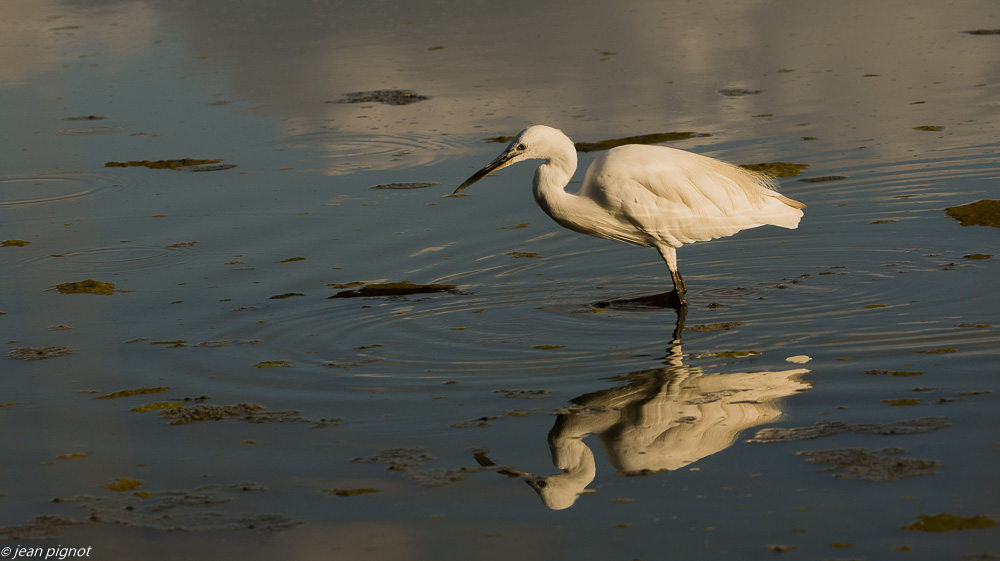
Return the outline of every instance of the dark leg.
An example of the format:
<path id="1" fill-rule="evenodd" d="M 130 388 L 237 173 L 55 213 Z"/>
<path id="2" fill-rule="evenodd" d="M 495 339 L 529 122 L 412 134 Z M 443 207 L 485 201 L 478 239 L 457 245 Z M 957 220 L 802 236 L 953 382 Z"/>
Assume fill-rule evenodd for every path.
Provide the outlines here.
<path id="1" fill-rule="evenodd" d="M 685 297 L 686 291 L 686 287 L 682 278 L 679 272 L 677 264 L 676 249 L 669 246 L 661 246 L 657 248 L 668 267 L 670 272 L 675 291 L 677 295 L 680 306 L 687 306 Z"/>

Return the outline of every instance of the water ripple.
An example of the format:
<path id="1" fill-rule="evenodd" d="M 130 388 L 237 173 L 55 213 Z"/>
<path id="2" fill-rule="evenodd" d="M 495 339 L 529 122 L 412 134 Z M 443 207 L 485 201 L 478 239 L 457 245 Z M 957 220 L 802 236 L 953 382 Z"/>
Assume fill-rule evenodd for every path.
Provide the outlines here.
<path id="1" fill-rule="evenodd" d="M 334 176 L 364 170 L 386 170 L 431 165 L 469 152 L 469 140 L 461 136 L 423 132 L 399 133 L 388 134 L 375 132 L 369 133 L 343 132 L 332 130 L 322 130 L 290 135 L 270 144 L 281 148 L 294 150 L 305 149 L 318 150 L 325 158 L 323 172 Z"/>
<path id="2" fill-rule="evenodd" d="M 121 188 L 117 178 L 85 172 L 65 172 L 0 178 L 0 207 L 5 206 L 27 205 L 68 200 L 105 193 L 113 188 Z"/>

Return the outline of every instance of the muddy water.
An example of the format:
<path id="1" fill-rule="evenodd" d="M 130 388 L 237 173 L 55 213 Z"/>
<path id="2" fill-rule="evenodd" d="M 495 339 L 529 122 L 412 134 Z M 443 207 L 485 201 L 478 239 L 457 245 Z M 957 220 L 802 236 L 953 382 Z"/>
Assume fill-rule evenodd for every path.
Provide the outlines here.
<path id="1" fill-rule="evenodd" d="M 0 540 L 12 547 L 93 547 L 93 557 L 165 559 L 199 550 L 208 555 L 295 559 L 622 558 L 751 559 L 782 551 L 787 559 L 864 558 L 958 559 L 998 552 L 999 491 L 995 482 L 999 300 L 995 290 L 1000 231 L 990 226 L 963 226 L 944 209 L 999 196 L 997 34 L 969 32 L 997 27 L 1000 13 L 991 2 L 773 5 L 765 2 L 509 5 L 482 3 L 340 5 L 207 2 L 31 2 L 4 3 L 0 87 L 6 111 L 0 205 L 0 328 L 5 347 L 0 385 Z M 578 143 L 677 132 L 695 133 L 669 145 L 743 164 L 782 162 L 807 166 L 780 180 L 782 193 L 809 205 L 799 229 L 762 228 L 678 251 L 691 302 L 681 331 L 675 310 L 614 304 L 669 289 L 669 277 L 655 252 L 576 235 L 553 224 L 530 200 L 531 166 L 509 168 L 455 198 L 444 196 L 502 149 L 494 140 L 537 122 L 558 126 Z M 442 292 L 330 299 L 367 283 L 453 284 Z M 181 167 L 104 164 L 185 159 L 222 161 Z M 64 282 L 95 290 L 63 294 Z"/>

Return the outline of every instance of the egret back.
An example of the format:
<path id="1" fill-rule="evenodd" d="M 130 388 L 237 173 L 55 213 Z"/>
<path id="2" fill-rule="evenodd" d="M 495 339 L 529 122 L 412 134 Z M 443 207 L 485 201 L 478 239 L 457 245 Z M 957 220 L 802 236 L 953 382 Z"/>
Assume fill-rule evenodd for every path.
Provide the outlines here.
<path id="1" fill-rule="evenodd" d="M 729 236 L 741 230 L 769 224 L 789 228 L 797 227 L 804 205 L 781 195 L 773 187 L 773 181 L 766 176 L 705 156 L 661 146 L 629 145 L 609 150 L 597 158 L 590 167 L 579 195 L 592 201 L 607 214 L 606 224 L 611 225 L 607 232 L 590 234 L 648 246 L 668 245 L 678 247 L 683 244 Z"/>

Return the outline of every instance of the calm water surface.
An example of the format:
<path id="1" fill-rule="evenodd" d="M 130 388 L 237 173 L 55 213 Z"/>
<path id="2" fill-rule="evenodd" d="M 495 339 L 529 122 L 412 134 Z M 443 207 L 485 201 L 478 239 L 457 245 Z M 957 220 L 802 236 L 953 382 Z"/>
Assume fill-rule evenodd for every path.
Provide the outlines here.
<path id="1" fill-rule="evenodd" d="M 260 559 L 765 559 L 993 559 L 1000 553 L 1000 488 L 996 481 L 1000 302 L 996 289 L 1000 230 L 957 223 L 943 209 L 1000 196 L 1000 35 L 965 32 L 1000 27 L 1000 6 L 993 2 L 557 2 L 233 2 L 8 0 L 0 6 L 0 99 L 5 109 L 0 177 L 0 240 L 22 240 L 0 247 L 0 331 L 7 348 L 0 359 L 0 546 L 90 548 L 97 559 L 171 559 L 184 556 Z M 671 282 L 657 254 L 560 230 L 530 200 L 531 165 L 508 169 L 468 189 L 469 197 L 444 196 L 503 149 L 485 139 L 512 135 L 533 122 L 557 126 L 578 142 L 681 130 L 703 134 L 670 145 L 742 164 L 779 161 L 809 166 L 780 182 L 782 193 L 809 205 L 797 231 L 767 227 L 679 250 L 691 303 L 679 341 L 675 310 L 600 304 L 664 292 Z M 356 282 L 455 284 L 451 292 L 379 298 L 329 298 Z M 205 172 L 108 166 L 104 163 L 183 158 L 223 160 Z M 942 513 L 988 527 L 934 533 L 903 528 Z M 53 286 L 90 279 L 115 285 L 113 295 L 61 294 Z M 40 360 L 18 360 L 23 348 L 64 347 L 76 352 Z M 390 95 L 350 96 L 380 90 L 410 91 L 405 104 Z"/>

